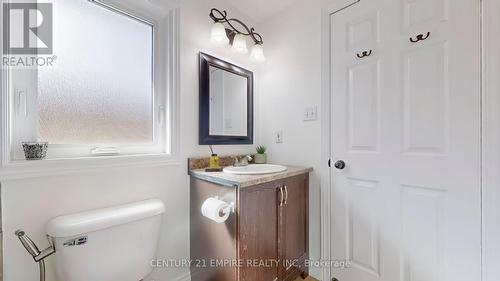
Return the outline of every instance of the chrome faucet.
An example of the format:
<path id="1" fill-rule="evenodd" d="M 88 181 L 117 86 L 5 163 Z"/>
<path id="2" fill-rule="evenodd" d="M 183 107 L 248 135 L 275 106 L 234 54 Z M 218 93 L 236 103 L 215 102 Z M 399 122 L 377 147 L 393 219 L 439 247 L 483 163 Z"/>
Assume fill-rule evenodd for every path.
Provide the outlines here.
<path id="1" fill-rule="evenodd" d="M 249 155 L 245 155 L 247 156 L 236 156 L 234 157 L 235 161 L 233 166 L 237 166 L 235 167 L 242 166 L 247 166 L 249 165 L 249 161 L 251 161 L 254 159 Z"/>

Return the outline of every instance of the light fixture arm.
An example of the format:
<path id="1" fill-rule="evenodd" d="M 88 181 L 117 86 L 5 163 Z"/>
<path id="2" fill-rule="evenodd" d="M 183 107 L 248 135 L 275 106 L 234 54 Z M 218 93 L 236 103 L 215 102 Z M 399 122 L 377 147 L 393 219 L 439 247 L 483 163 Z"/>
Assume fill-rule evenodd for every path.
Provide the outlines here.
<path id="1" fill-rule="evenodd" d="M 212 8 L 209 16 L 214 22 L 219 23 L 227 23 L 230 28 L 230 32 L 236 34 L 241 34 L 246 36 L 250 36 L 256 44 L 261 45 L 263 44 L 263 39 L 260 34 L 256 33 L 254 27 L 250 28 L 240 20 L 235 18 L 227 18 L 227 13 L 225 10 L 221 12 L 221 11 L 215 8 Z M 232 22 L 238 23 L 238 24 L 245 29 L 242 31 L 234 26 Z"/>

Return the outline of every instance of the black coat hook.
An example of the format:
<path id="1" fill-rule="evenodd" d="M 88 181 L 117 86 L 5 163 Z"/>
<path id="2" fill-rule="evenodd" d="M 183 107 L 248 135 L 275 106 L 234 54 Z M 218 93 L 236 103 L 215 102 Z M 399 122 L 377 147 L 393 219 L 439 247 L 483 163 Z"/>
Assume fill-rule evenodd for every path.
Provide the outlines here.
<path id="1" fill-rule="evenodd" d="M 410 37 L 409 39 L 412 43 L 416 43 L 416 42 L 428 39 L 430 35 L 430 31 L 429 33 L 428 31 L 424 38 L 424 34 L 420 34 L 416 36 L 416 39 L 414 39 Z"/>
<path id="2" fill-rule="evenodd" d="M 371 49 L 368 53 L 368 51 L 363 51 L 362 54 L 359 54 L 358 52 L 357 56 L 358 58 L 362 58 L 370 56 L 372 54 L 372 50 Z"/>

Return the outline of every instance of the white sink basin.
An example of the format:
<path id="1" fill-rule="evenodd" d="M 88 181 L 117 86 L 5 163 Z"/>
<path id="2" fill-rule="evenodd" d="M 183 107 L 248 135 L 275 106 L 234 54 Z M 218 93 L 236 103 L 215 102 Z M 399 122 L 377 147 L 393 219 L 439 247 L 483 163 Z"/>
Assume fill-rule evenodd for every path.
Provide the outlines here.
<path id="1" fill-rule="evenodd" d="M 287 170 L 287 167 L 279 165 L 267 164 L 251 164 L 247 166 L 244 166 L 236 167 L 232 166 L 226 167 L 222 170 L 226 173 L 244 175 L 249 175 L 268 174 L 282 172 Z"/>

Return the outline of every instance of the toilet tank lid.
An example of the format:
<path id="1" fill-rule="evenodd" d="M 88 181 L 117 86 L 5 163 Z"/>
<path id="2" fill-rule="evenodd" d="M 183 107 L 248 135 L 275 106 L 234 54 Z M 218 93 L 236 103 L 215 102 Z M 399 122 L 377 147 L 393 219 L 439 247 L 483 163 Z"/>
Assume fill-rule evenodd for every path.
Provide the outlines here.
<path id="1" fill-rule="evenodd" d="M 49 221 L 46 227 L 47 235 L 54 237 L 69 237 L 88 233 L 108 228 L 159 215 L 165 213 L 165 206 L 161 200 L 155 199 L 146 200 L 123 205 L 88 211 L 56 217 Z"/>

